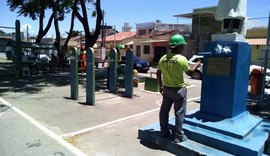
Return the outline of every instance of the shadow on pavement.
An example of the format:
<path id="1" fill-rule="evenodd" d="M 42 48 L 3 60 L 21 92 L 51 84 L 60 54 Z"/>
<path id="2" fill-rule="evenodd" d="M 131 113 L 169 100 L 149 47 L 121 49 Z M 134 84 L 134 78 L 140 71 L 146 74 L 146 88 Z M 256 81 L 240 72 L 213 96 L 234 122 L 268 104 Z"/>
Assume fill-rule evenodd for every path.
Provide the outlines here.
<path id="1" fill-rule="evenodd" d="M 259 97 L 257 96 L 253 96 L 250 94 L 249 93 L 247 100 L 247 110 L 252 114 L 259 116 L 264 119 L 270 119 L 270 96 L 269 94 L 265 94 L 263 103 L 261 104 L 259 104 L 259 99 L 258 101 Z"/>
<path id="2" fill-rule="evenodd" d="M 16 65 L 11 62 L 0 62 L 0 74 L 2 77 L 2 74 L 8 75 L 9 74 L 15 74 L 15 69 L 16 67 L 14 66 Z"/>
<path id="3" fill-rule="evenodd" d="M 9 74 L 5 75 L 1 75 L 0 80 L 0 96 L 5 92 L 9 91 L 12 92 L 19 92 L 36 93 L 42 90 L 42 88 L 50 85 L 61 86 L 69 85 L 70 84 L 69 81 L 70 81 L 67 75 L 68 74 L 60 74 L 62 75 L 54 74 L 45 74 L 47 75 L 42 74 L 29 77 L 30 78 L 19 79 L 15 78 L 15 74 Z"/>
<path id="4" fill-rule="evenodd" d="M 0 66 L 0 96 L 1 96 L 6 92 L 18 92 L 35 93 L 40 92 L 44 87 L 53 86 L 65 86 L 70 84 L 70 79 L 69 72 L 60 72 L 62 71 L 55 73 L 43 73 L 36 75 L 31 75 L 30 77 L 18 79 L 15 75 L 16 65 L 12 63 L 6 63 L 8 62 L 2 63 L 1 61 Z"/>
<path id="5" fill-rule="evenodd" d="M 7 62 L 3 63 L 1 61 L 0 66 L 0 96 L 2 96 L 7 92 L 22 92 L 31 94 L 40 92 L 45 87 L 55 86 L 53 87 L 69 86 L 70 84 L 70 75 L 69 71 L 62 71 L 59 69 L 57 73 L 44 72 L 37 75 L 31 75 L 30 77 L 18 79 L 15 76 L 16 65 L 12 63 Z M 96 70 L 95 92 L 96 91 L 108 91 L 107 88 L 107 82 L 106 78 L 107 74 L 107 70 L 103 69 Z M 79 85 L 86 89 L 86 76 L 84 72 L 84 74 L 78 73 L 78 81 Z M 123 96 L 124 92 L 120 88 L 115 94 L 119 96 Z"/>

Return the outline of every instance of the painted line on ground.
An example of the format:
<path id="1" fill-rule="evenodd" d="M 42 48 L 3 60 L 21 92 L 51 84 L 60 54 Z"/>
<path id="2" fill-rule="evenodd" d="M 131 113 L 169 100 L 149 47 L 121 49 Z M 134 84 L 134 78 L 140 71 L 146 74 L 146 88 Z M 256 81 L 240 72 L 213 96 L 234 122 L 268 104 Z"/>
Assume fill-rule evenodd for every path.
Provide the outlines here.
<path id="1" fill-rule="evenodd" d="M 160 110 L 160 107 L 156 108 L 151 110 L 136 114 L 122 118 L 116 120 L 101 124 L 87 128 L 77 131 L 65 134 L 60 137 L 64 138 L 68 138 L 72 137 L 86 133 L 87 133 L 96 129 L 102 128 L 125 121 L 133 119 L 150 113 L 155 112 Z M 197 97 L 189 99 L 188 98 L 187 102 L 193 101 L 198 99 L 201 97 Z M 156 103 L 157 104 L 162 100 L 157 100 Z"/>
<path id="2" fill-rule="evenodd" d="M 143 89 L 137 89 L 140 91 L 144 92 L 158 95 L 159 93 L 160 95 L 160 92 L 156 92 L 150 91 Z M 185 88 L 192 88 L 197 86 L 195 85 L 190 85 Z"/>
<path id="3" fill-rule="evenodd" d="M 77 131 L 62 135 L 62 138 L 68 138 L 79 135 L 90 132 L 90 131 L 101 128 L 115 124 L 125 121 L 136 118 L 137 117 L 143 116 L 143 115 L 151 113 L 159 110 L 161 108 L 157 108 L 144 112 L 137 114 L 136 114 L 122 118 L 116 120 L 101 124 L 91 127 L 87 128 Z"/>
<path id="4" fill-rule="evenodd" d="M 187 99 L 187 103 L 188 102 L 197 100 L 201 98 L 201 96 L 196 97 Z"/>
<path id="5" fill-rule="evenodd" d="M 74 146 L 66 141 L 62 139 L 63 138 L 59 136 L 52 131 L 47 128 L 32 118 L 28 115 L 11 104 L 2 98 L 0 96 L 0 102 L 1 102 L 5 105 L 13 109 L 13 110 L 24 118 L 35 126 L 41 130 L 46 134 L 52 138 L 65 147 L 73 153 L 77 155 L 78 156 L 85 156 L 87 155 Z"/>

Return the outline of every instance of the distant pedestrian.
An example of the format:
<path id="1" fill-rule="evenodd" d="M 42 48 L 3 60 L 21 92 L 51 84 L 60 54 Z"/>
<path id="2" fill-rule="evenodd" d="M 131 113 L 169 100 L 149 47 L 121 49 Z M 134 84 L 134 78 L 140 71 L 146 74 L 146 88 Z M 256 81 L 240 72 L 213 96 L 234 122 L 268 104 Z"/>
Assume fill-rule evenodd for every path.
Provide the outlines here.
<path id="1" fill-rule="evenodd" d="M 8 60 L 14 60 L 15 56 L 15 49 L 11 46 L 7 46 L 5 50 L 6 54 L 7 61 Z"/>
<path id="2" fill-rule="evenodd" d="M 171 37 L 169 43 L 173 52 L 166 54 L 159 60 L 157 74 L 156 73 L 157 78 L 160 88 L 160 92 L 163 97 L 163 99 L 159 115 L 160 119 L 161 137 L 169 137 L 171 134 L 168 125 L 169 114 L 172 104 L 174 104 L 175 122 L 175 131 L 174 138 L 173 142 L 178 143 L 187 140 L 187 136 L 184 133 L 183 129 L 182 129 L 184 118 L 186 112 L 187 98 L 187 90 L 186 85 L 184 81 L 183 75 L 184 71 L 187 75 L 191 76 L 196 70 L 200 66 L 201 62 L 199 61 L 194 65 L 192 69 L 191 69 L 185 56 L 181 55 L 182 52 L 186 43 L 182 35 L 177 34 Z"/>
<path id="3" fill-rule="evenodd" d="M 69 59 L 65 54 L 64 56 L 64 62 L 63 66 L 64 70 L 69 69 L 70 68 Z"/>
<path id="4" fill-rule="evenodd" d="M 51 67 L 50 71 L 52 72 L 56 72 L 57 70 L 56 71 L 56 66 L 57 66 L 59 62 L 59 58 L 53 53 L 51 54 L 50 67 Z"/>

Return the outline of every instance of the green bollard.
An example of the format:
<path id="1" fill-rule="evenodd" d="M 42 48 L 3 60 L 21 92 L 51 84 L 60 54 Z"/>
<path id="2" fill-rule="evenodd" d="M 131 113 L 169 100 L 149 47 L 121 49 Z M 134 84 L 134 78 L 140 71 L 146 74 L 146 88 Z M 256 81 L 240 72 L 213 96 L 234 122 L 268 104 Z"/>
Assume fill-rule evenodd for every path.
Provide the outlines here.
<path id="1" fill-rule="evenodd" d="M 116 53 L 116 50 L 115 49 L 111 49 L 110 53 L 109 66 L 109 70 L 108 68 L 109 72 L 108 78 L 109 80 L 109 87 L 108 85 L 109 90 L 111 93 L 115 93 L 117 89 L 116 82 L 117 72 L 116 68 L 117 69 Z"/>
<path id="2" fill-rule="evenodd" d="M 126 52 L 126 60 L 125 77 L 125 96 L 129 98 L 132 98 L 133 96 L 133 53 L 129 48 Z"/>
<path id="3" fill-rule="evenodd" d="M 72 53 L 70 57 L 71 65 L 70 64 L 70 69 L 71 85 L 71 99 L 76 100 L 78 100 L 78 61 L 77 48 L 72 48 Z"/>
<path id="4" fill-rule="evenodd" d="M 92 48 L 88 48 L 86 52 L 86 104 L 89 105 L 95 105 L 95 62 L 94 49 Z"/>

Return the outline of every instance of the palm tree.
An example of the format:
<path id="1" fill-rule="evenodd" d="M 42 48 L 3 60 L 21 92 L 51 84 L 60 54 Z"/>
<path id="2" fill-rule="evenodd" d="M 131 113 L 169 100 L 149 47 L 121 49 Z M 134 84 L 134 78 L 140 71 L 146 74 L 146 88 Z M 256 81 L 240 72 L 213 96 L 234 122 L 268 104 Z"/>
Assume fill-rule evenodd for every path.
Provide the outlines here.
<path id="1" fill-rule="evenodd" d="M 74 25 L 74 19 L 77 18 L 82 24 L 84 28 L 86 42 L 85 44 L 85 48 L 92 47 L 95 43 L 100 33 L 101 26 L 101 22 L 103 18 L 100 2 L 100 0 L 96 0 L 96 3 L 92 0 L 33 0 L 29 1 L 21 0 L 7 0 L 7 3 L 11 10 L 12 11 L 17 10 L 18 16 L 22 16 L 29 17 L 33 20 L 39 20 L 39 29 L 36 41 L 36 43 L 40 43 L 42 38 L 46 35 L 51 26 L 53 19 L 54 23 L 56 35 L 56 40 L 55 45 L 59 53 L 60 59 L 63 54 L 63 49 L 60 53 L 60 38 L 59 21 L 64 19 L 66 13 L 70 13 L 72 10 L 71 19 L 71 23 L 68 37 L 65 43 L 64 48 L 66 47 L 72 33 Z M 88 20 L 86 3 L 92 3 L 96 8 L 92 13 L 92 17 L 96 17 L 96 26 L 95 31 L 91 34 Z M 44 29 L 45 9 L 51 9 L 52 11 L 47 24 Z"/>

